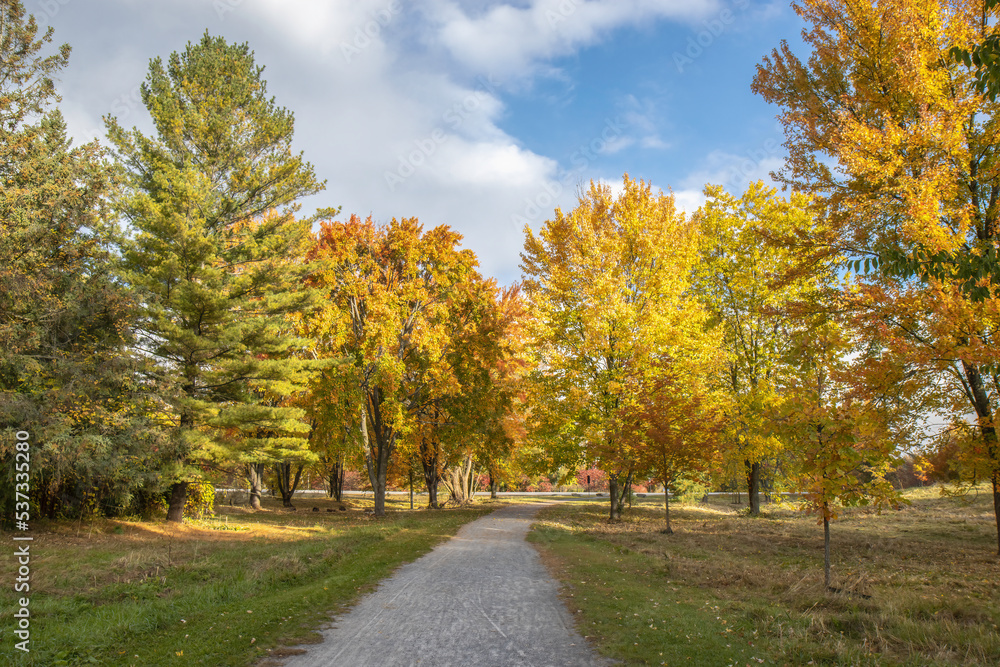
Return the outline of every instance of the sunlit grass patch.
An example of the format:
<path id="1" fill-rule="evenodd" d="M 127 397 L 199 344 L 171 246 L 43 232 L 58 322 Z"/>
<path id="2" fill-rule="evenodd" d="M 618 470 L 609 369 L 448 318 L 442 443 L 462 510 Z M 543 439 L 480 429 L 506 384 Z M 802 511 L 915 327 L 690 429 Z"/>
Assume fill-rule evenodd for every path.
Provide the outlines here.
<path id="1" fill-rule="evenodd" d="M 468 508 L 410 512 L 408 501 L 391 500 L 387 518 L 378 520 L 364 513 L 372 502 L 351 497 L 340 512 L 340 504 L 322 498 L 297 501 L 298 511 L 292 513 L 269 499 L 260 513 L 221 504 L 216 517 L 172 525 L 161 522 L 113 521 L 37 523 L 31 553 L 31 653 L 24 654 L 7 641 L 0 648 L 0 664 L 57 667 L 61 665 L 250 665 L 284 651 L 283 647 L 308 641 L 335 611 L 349 604 L 402 564 L 413 560 L 456 532 L 461 525 L 501 506 L 487 501 Z M 10 627 L 16 596 L 10 585 L 0 591 L 0 627 Z M 0 578 L 12 583 L 15 561 L 0 558 Z"/>

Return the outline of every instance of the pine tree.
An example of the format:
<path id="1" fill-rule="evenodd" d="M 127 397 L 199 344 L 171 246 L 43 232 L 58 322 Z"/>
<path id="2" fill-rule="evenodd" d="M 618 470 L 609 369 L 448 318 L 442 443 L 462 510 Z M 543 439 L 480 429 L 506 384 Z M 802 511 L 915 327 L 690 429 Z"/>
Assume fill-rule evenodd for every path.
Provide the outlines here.
<path id="1" fill-rule="evenodd" d="M 293 354 L 303 346 L 287 316 L 306 307 L 311 292 L 302 289 L 302 258 L 311 220 L 295 218 L 297 199 L 323 190 L 310 165 L 292 152 L 293 116 L 267 96 L 263 72 L 246 44 L 231 45 L 206 33 L 200 42 L 171 55 L 165 66 L 159 57 L 152 60 L 140 94 L 156 129 L 154 138 L 121 128 L 114 118 L 107 119 L 108 132 L 126 172 L 126 187 L 118 205 L 136 229 L 134 239 L 125 256 L 130 280 L 143 299 L 140 342 L 144 352 L 157 360 L 165 397 L 172 411 L 174 463 L 168 520 L 181 521 L 188 483 L 198 463 L 231 457 L 234 444 L 262 450 L 306 451 L 304 412 L 286 401 L 303 387 L 308 364 Z"/>
<path id="2" fill-rule="evenodd" d="M 26 15 L 21 2 L 2 0 L 0 4 L 0 427 L 4 432 L 0 457 L 5 479 L 24 484 L 25 478 L 13 471 L 13 432 L 24 431 L 31 435 L 31 495 L 41 515 L 78 511 L 86 497 L 94 498 L 108 510 L 123 509 L 132 491 L 155 477 L 154 428 L 150 430 L 137 373 L 137 360 L 126 352 L 133 307 L 116 274 L 117 231 L 104 202 L 112 184 L 100 149 L 95 143 L 72 149 L 63 118 L 54 106 L 58 99 L 52 79 L 68 61 L 70 46 L 62 45 L 46 56 L 53 34 L 51 27 L 41 35 L 35 19 Z M 14 484 L 3 484 L 3 502 L 13 502 Z M 13 514 L 4 510 L 3 521 Z"/>

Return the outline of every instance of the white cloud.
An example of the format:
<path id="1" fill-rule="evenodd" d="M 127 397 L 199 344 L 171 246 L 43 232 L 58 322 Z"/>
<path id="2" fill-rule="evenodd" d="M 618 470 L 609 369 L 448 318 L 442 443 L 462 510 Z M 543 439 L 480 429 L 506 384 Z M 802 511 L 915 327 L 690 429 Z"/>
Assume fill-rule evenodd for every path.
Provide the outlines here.
<path id="1" fill-rule="evenodd" d="M 701 168 L 693 172 L 680 183 L 685 189 L 699 192 L 707 184 L 721 185 L 731 192 L 742 193 L 750 182 L 760 180 L 777 187 L 770 177 L 770 173 L 779 169 L 785 164 L 780 142 L 776 139 L 768 139 L 757 149 L 751 149 L 740 155 L 718 150 L 710 152 L 704 160 Z"/>
<path id="2" fill-rule="evenodd" d="M 692 214 L 705 203 L 705 198 L 703 192 L 699 189 L 682 189 L 674 191 L 675 202 L 678 209 L 683 211 L 690 215 Z"/>
<path id="3" fill-rule="evenodd" d="M 653 135 L 645 136 L 640 142 L 640 147 L 647 149 L 656 149 L 661 150 L 670 148 L 670 144 L 661 139 L 657 133 Z"/>
<path id="4" fill-rule="evenodd" d="M 626 136 L 618 136 L 607 141 L 601 153 L 604 154 L 615 154 L 633 145 L 635 141 L 632 137 Z"/>
<path id="5" fill-rule="evenodd" d="M 664 148 L 654 110 L 648 102 L 627 99 L 620 114 L 563 164 L 529 149 L 503 129 L 504 94 L 531 77 L 563 77 L 551 60 L 600 41 L 617 28 L 649 24 L 654 19 L 697 20 L 718 6 L 717 0 L 528 0 L 506 4 L 488 0 L 428 0 L 419 4 L 396 0 L 341 0 L 322 3 L 302 0 L 177 0 L 167 8 L 128 0 L 94 0 L 86 6 L 68 3 L 53 20 L 61 23 L 57 37 L 78 46 L 63 108 L 76 137 L 102 133 L 101 115 L 110 113 L 148 132 L 147 115 L 133 93 L 145 76 L 148 59 L 182 49 L 186 42 L 198 40 L 204 27 L 230 41 L 250 42 L 278 104 L 296 112 L 296 146 L 328 182 L 327 191 L 304 202 L 304 214 L 314 207 L 342 205 L 345 214 L 373 215 L 378 220 L 417 215 L 427 227 L 446 223 L 465 235 L 465 244 L 480 256 L 483 272 L 507 283 L 516 279 L 523 224 L 538 225 L 557 208 L 576 205 L 576 187 L 590 179 L 598 154 L 610 155 L 633 147 Z"/>
<path id="6" fill-rule="evenodd" d="M 460 140 L 456 140 L 441 154 L 447 170 L 443 172 L 447 183 L 459 185 L 493 186 L 515 188 L 535 187 L 554 172 L 557 165 L 554 161 L 535 154 L 508 143 L 471 143 Z"/>
<path id="7" fill-rule="evenodd" d="M 535 0 L 523 6 L 515 7 L 508 4 L 496 4 L 473 17 L 454 0 L 442 0 L 431 4 L 428 14 L 440 27 L 436 36 L 455 60 L 473 71 L 520 75 L 530 72 L 541 61 L 568 54 L 581 47 L 593 44 L 611 30 L 628 25 L 639 25 L 650 20 L 663 18 L 691 20 L 705 16 L 718 6 L 717 0 Z"/>
<path id="8" fill-rule="evenodd" d="M 741 195 L 752 181 L 762 180 L 766 184 L 780 189 L 781 185 L 771 180 L 770 173 L 779 170 L 784 164 L 784 154 L 780 141 L 774 137 L 764 141 L 758 148 L 750 149 L 742 154 L 734 154 L 719 150 L 713 151 L 704 158 L 700 167 L 681 180 L 681 187 L 674 193 L 679 208 L 691 214 L 705 203 L 704 186 L 709 184 L 722 186 L 732 194 Z"/>
<path id="9" fill-rule="evenodd" d="M 309 0 L 244 0 L 232 11 L 243 11 L 256 16 L 267 25 L 291 38 L 296 45 L 307 48 L 314 53 L 318 50 L 324 55 L 349 53 L 351 48 L 364 51 L 370 48 L 379 49 L 384 47 L 383 34 L 402 17 L 402 0 L 354 0 L 327 2 L 317 2 Z M 238 0 L 221 0 L 232 4 Z"/>

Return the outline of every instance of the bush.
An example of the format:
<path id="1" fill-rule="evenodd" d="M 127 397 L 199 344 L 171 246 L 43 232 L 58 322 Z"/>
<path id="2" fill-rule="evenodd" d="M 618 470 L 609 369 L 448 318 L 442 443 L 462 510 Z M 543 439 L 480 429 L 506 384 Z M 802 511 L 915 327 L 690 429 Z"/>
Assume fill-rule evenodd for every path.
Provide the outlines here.
<path id="1" fill-rule="evenodd" d="M 214 516 L 215 489 L 212 483 L 204 481 L 190 483 L 188 487 L 188 494 L 184 509 L 184 513 L 185 517 L 197 519 Z"/>
<path id="2" fill-rule="evenodd" d="M 139 517 L 144 520 L 148 520 L 165 517 L 168 507 L 167 499 L 162 489 L 156 486 L 148 485 L 137 488 L 132 495 L 131 502 L 129 507 L 130 511 Z"/>
<path id="3" fill-rule="evenodd" d="M 590 469 L 580 470 L 576 476 L 577 482 L 584 490 L 591 491 L 608 491 L 608 482 L 606 472 L 595 468 Z"/>
<path id="4" fill-rule="evenodd" d="M 370 489 L 370 484 L 367 475 L 367 473 L 363 478 L 360 472 L 353 470 L 346 470 L 344 474 L 344 480 L 343 491 L 358 491 Z"/>
<path id="5" fill-rule="evenodd" d="M 701 500 L 706 493 L 710 491 L 710 487 L 704 484 L 700 480 L 683 478 L 676 480 L 670 489 L 677 501 L 687 503 L 697 502 Z"/>

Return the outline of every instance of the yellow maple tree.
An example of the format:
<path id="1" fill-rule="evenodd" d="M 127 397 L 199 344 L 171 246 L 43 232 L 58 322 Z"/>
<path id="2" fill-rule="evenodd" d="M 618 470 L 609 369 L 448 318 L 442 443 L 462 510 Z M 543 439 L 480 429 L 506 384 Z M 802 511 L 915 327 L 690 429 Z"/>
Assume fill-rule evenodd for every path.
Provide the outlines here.
<path id="1" fill-rule="evenodd" d="M 676 209 L 673 196 L 653 191 L 650 185 L 625 176 L 621 193 L 615 198 L 610 185 L 593 182 L 570 213 L 557 209 L 537 235 L 527 227 L 522 263 L 530 319 L 528 336 L 535 353 L 533 432 L 551 449 L 557 449 L 565 455 L 552 459 L 570 464 L 594 463 L 608 475 L 611 499 L 609 517 L 619 519 L 624 498 L 638 465 L 640 440 L 629 436 L 636 430 L 632 421 L 642 412 L 642 386 L 660 358 L 679 357 L 702 341 L 706 315 L 689 292 L 691 272 L 698 255 L 697 226 Z"/>
<path id="2" fill-rule="evenodd" d="M 843 257 L 861 277 L 841 294 L 840 307 L 873 345 L 925 378 L 958 423 L 974 412 L 977 434 L 967 440 L 976 450 L 969 480 L 978 482 L 984 469 L 992 482 L 1000 552 L 1000 454 L 995 427 L 1000 363 L 998 289 L 987 272 L 962 275 L 982 257 L 996 257 L 1000 210 L 1000 163 L 997 159 L 1000 108 L 977 89 L 975 74 L 948 56 L 953 47 L 969 48 L 993 31 L 996 15 L 983 1 L 897 0 L 890 2 L 830 0 L 803 0 L 792 5 L 808 26 L 803 34 L 812 55 L 803 62 L 785 42 L 759 65 L 752 89 L 780 107 L 789 157 L 779 177 L 794 189 L 816 195 L 825 223 L 801 241 L 817 252 Z M 882 268 L 863 273 L 861 266 Z"/>

